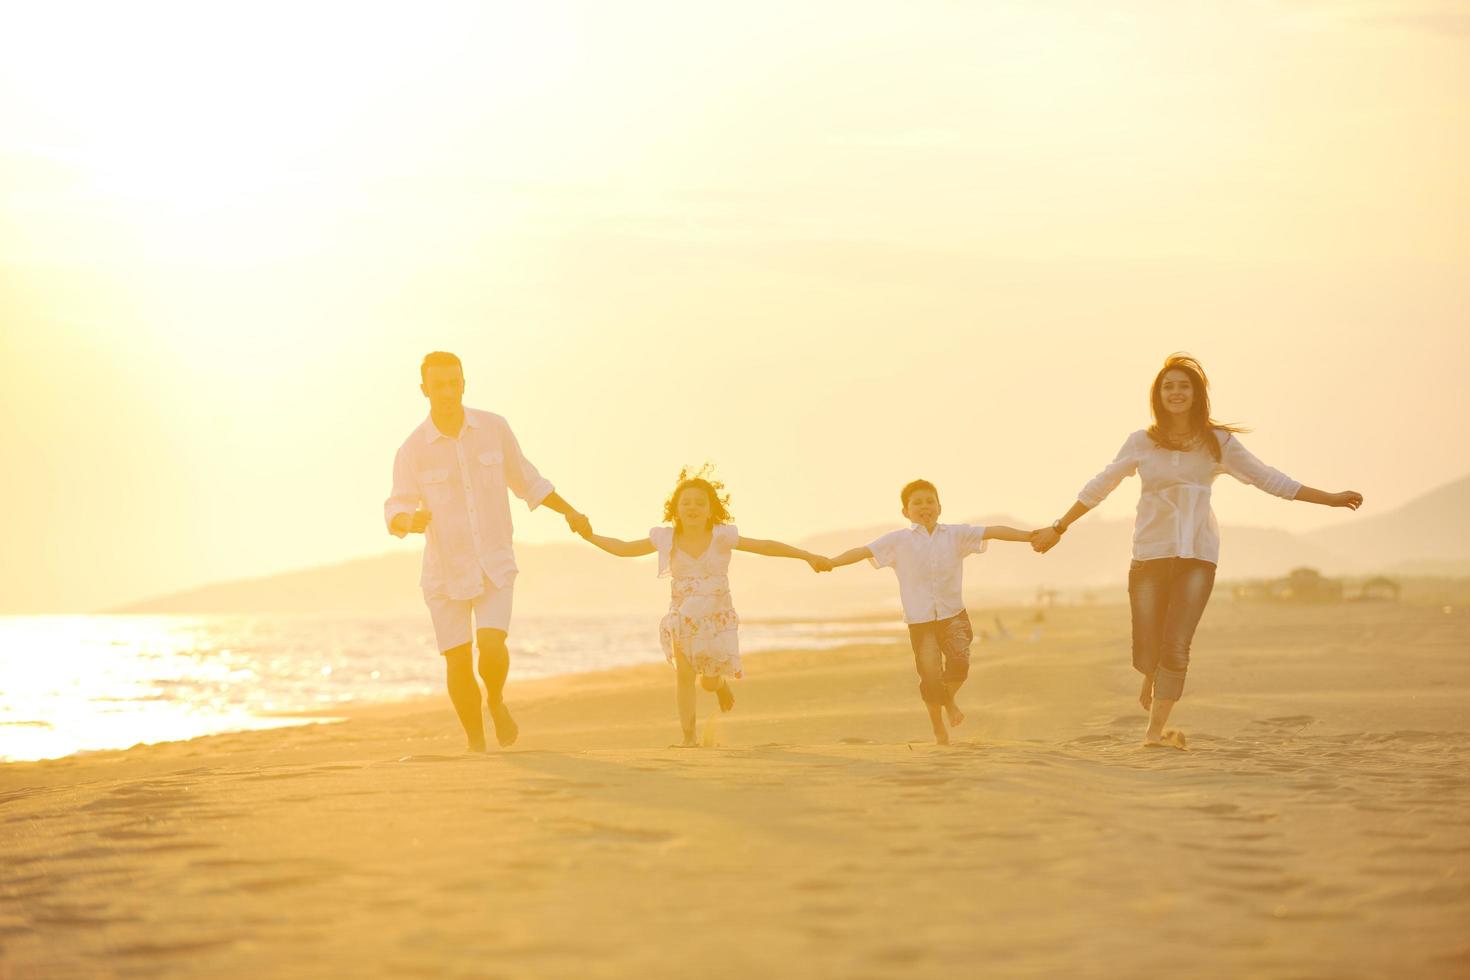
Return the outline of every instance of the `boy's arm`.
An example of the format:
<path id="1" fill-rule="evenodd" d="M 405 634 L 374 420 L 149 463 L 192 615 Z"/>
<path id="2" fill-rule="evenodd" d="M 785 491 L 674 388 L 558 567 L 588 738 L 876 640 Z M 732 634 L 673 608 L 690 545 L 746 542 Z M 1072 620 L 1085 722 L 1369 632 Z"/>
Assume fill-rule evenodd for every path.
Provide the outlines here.
<path id="1" fill-rule="evenodd" d="M 873 559 L 873 553 L 866 545 L 848 550 L 830 559 L 833 568 L 854 564 L 864 560 Z"/>
<path id="2" fill-rule="evenodd" d="M 618 557 L 637 557 L 651 554 L 656 550 L 651 540 L 646 538 L 637 540 L 627 541 L 589 532 L 583 535 L 583 537 L 598 548 Z"/>
<path id="3" fill-rule="evenodd" d="M 1030 542 L 1035 532 L 1026 531 L 1003 525 L 987 525 L 982 538 L 989 540 L 998 540 L 1018 542 Z"/>

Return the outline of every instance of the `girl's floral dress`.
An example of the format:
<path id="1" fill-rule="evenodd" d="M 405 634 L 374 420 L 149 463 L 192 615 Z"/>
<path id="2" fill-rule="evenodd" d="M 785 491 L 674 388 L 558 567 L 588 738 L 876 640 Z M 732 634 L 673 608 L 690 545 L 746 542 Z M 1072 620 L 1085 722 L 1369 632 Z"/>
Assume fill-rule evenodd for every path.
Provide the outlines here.
<path id="1" fill-rule="evenodd" d="M 700 675 L 742 677 L 738 638 L 738 616 L 733 606 L 729 588 L 728 570 L 732 554 L 739 540 L 738 529 L 732 525 L 718 525 L 713 530 L 711 542 L 703 554 L 693 557 L 674 545 L 674 528 L 666 526 L 651 527 L 649 537 L 658 554 L 660 578 L 672 575 L 670 609 L 660 623 L 660 641 L 667 660 L 673 665 L 676 656 L 683 657 Z"/>

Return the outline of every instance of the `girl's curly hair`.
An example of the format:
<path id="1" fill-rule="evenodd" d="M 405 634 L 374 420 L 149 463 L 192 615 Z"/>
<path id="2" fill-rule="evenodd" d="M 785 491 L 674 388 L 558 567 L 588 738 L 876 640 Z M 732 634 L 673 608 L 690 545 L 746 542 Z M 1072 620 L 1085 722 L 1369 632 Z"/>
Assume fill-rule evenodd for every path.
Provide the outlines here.
<path id="1" fill-rule="evenodd" d="M 675 488 L 664 504 L 663 520 L 678 525 L 677 506 L 681 493 L 687 488 L 698 488 L 706 493 L 710 504 L 710 527 L 730 522 L 731 516 L 729 509 L 730 496 L 722 482 L 713 477 L 713 464 L 705 463 L 691 474 L 689 467 L 682 467 Z"/>

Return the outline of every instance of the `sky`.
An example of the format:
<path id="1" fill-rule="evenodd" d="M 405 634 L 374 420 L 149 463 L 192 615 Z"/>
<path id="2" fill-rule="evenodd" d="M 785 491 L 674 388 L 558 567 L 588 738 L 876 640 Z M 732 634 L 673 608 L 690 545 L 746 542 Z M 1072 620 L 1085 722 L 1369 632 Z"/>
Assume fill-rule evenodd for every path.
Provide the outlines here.
<path id="1" fill-rule="evenodd" d="M 783 539 L 900 519 L 896 490 L 917 475 L 937 482 L 950 519 L 993 513 L 1049 522 L 1147 417 L 1147 386 L 1167 353 L 1187 349 L 1209 370 L 1216 417 L 1249 425 L 1252 451 L 1314 487 L 1363 491 L 1367 518 L 1470 471 L 1470 9 L 1443 2 L 1016 2 L 438 5 L 367 12 L 361 5 L 21 4 L 0 17 L 0 512 L 8 516 L 0 612 L 90 611 L 169 591 L 406 548 L 381 527 L 394 450 L 426 413 L 416 367 L 427 350 L 454 350 L 465 360 L 468 404 L 507 416 L 528 456 L 604 534 L 641 536 L 683 464 L 716 463 L 744 533 Z M 1224 480 L 1215 493 L 1221 522 L 1308 530 L 1355 516 L 1275 499 Z M 516 509 L 518 541 L 567 540 L 559 517 Z M 1126 519 L 1137 491 L 1127 483 L 1098 512 Z"/>

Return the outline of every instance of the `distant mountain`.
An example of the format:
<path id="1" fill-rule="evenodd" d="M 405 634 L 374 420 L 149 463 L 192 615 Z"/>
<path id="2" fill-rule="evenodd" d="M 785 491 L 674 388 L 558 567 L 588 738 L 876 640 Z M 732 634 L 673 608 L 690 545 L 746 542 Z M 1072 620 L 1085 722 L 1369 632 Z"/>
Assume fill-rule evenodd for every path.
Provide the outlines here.
<path id="1" fill-rule="evenodd" d="M 1367 572 L 1461 574 L 1470 569 L 1470 477 L 1466 477 L 1382 516 L 1345 521 L 1339 526 L 1302 535 L 1271 528 L 1228 526 L 1222 529 L 1221 580 L 1271 577 L 1305 565 L 1330 573 Z M 421 612 L 418 546 L 391 553 L 263 578 L 222 583 L 132 604 L 118 611 L 161 613 L 364 612 Z M 519 546 L 515 607 L 522 614 L 657 615 L 667 602 L 668 584 L 656 578 L 654 559 L 616 559 L 580 542 Z M 1079 522 L 1053 552 L 1040 557 L 1023 544 L 992 542 L 986 554 L 966 563 L 968 600 L 1015 600 L 1032 596 L 1041 587 L 1122 597 L 1131 543 L 1131 521 L 1090 519 Z M 737 554 L 731 572 L 737 607 L 746 617 L 897 615 L 897 592 L 892 573 L 860 565 L 817 576 L 802 563 Z M 900 525 L 896 523 L 820 534 L 799 543 L 802 547 L 830 555 L 869 541 Z M 1033 527 L 1039 523 L 1005 515 L 990 515 L 963 522 Z"/>
<path id="2" fill-rule="evenodd" d="M 1463 563 L 1470 561 L 1470 475 L 1413 500 L 1397 509 L 1381 515 L 1360 515 L 1331 527 L 1308 533 L 1305 540 L 1324 549 L 1344 556 L 1353 569 L 1366 571 L 1428 562 Z"/>

